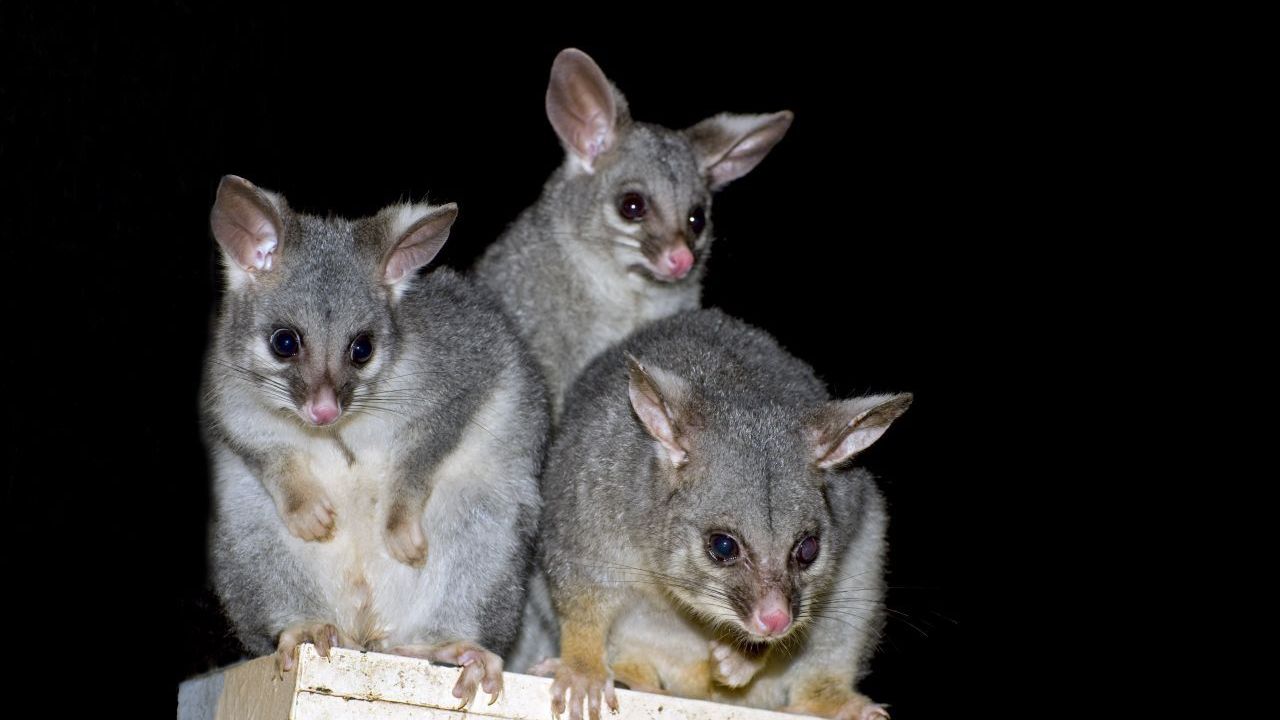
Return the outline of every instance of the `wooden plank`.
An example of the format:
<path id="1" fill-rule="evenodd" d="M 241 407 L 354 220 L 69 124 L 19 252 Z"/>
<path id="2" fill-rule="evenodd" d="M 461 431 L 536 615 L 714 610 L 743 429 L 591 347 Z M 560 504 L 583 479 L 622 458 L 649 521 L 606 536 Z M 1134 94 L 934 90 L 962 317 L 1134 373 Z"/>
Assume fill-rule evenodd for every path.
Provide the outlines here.
<path id="1" fill-rule="evenodd" d="M 274 675 L 274 661 L 272 657 L 264 657 L 230 666 L 209 674 L 185 681 L 180 685 L 177 714 L 180 720 L 287 720 L 296 694 L 296 674 L 290 673 L 277 680 Z"/>
<path id="2" fill-rule="evenodd" d="M 490 718 L 501 720 L 547 720 L 550 716 L 550 679 L 504 672 L 504 692 L 498 701 L 489 706 L 489 696 L 481 691 L 465 712 L 451 693 L 461 669 L 434 665 L 420 659 L 334 648 L 327 659 L 319 656 L 312 644 L 301 645 L 295 671 L 275 680 L 273 657 L 261 658 L 226 669 L 220 678 L 203 678 L 182 684 L 180 699 L 216 694 L 218 681 L 222 686 L 216 712 L 216 720 L 380 720 Z M 617 690 L 621 714 L 607 717 L 627 720 L 799 720 L 801 716 L 730 705 L 622 690 Z M 183 720 L 204 720 L 215 715 L 199 715 L 180 703 L 179 713 Z"/>
<path id="3" fill-rule="evenodd" d="M 288 716 L 296 694 L 296 675 L 292 673 L 283 675 L 280 679 L 276 679 L 274 657 L 264 657 L 230 668 L 225 674 L 224 688 L 217 710 L 216 720 L 282 720 Z"/>
<path id="4" fill-rule="evenodd" d="M 392 702 L 359 700 L 312 693 L 299 693 L 294 709 L 293 720 L 454 720 L 467 717 L 466 713 L 401 704 Z"/>

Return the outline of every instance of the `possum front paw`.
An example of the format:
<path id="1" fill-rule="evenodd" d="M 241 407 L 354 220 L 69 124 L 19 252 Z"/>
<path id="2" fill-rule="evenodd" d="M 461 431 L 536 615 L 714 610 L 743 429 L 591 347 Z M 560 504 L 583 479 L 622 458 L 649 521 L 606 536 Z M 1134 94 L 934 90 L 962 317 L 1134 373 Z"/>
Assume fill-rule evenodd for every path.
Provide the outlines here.
<path id="1" fill-rule="evenodd" d="M 421 524 L 421 513 L 410 512 L 405 506 L 398 503 L 391 508 L 385 528 L 385 542 L 390 553 L 397 561 L 419 569 L 425 565 L 427 554 L 427 542 Z"/>
<path id="2" fill-rule="evenodd" d="M 836 712 L 834 716 L 835 720 L 889 720 L 890 716 L 887 710 L 886 706 L 873 702 L 868 698 L 859 694 L 854 698 L 850 700 Z"/>
<path id="3" fill-rule="evenodd" d="M 553 715 L 558 719 L 568 706 L 570 720 L 582 720 L 582 706 L 585 698 L 589 720 L 599 720 L 602 695 L 610 710 L 615 714 L 619 712 L 619 707 L 615 692 L 612 673 L 603 665 L 594 668 L 576 667 L 562 661 L 555 670 L 555 677 L 551 689 L 552 698 L 551 702 Z"/>
<path id="4" fill-rule="evenodd" d="M 300 487 L 295 484 L 283 492 L 277 505 L 280 515 L 290 533 L 301 540 L 323 542 L 332 538 L 336 522 L 336 512 L 326 493 L 318 487 Z"/>
<path id="5" fill-rule="evenodd" d="M 795 690 L 791 705 L 782 709 L 783 712 L 834 718 L 836 720 L 889 720 L 890 716 L 885 706 L 872 701 L 866 696 L 851 689 L 852 683 L 834 679 L 819 679 L 818 681 L 807 683 Z"/>
<path id="6" fill-rule="evenodd" d="M 764 652 L 754 656 L 748 656 L 731 645 L 711 639 L 709 646 L 711 657 L 711 676 L 715 682 L 729 688 L 739 688 L 745 686 L 767 664 Z"/>
<path id="7" fill-rule="evenodd" d="M 295 624 L 287 628 L 280 634 L 277 651 L 275 655 L 276 676 L 280 677 L 282 673 L 292 670 L 294 662 L 293 657 L 298 645 L 309 642 L 315 645 L 318 653 L 323 657 L 327 657 L 331 648 L 339 645 L 339 635 L 336 626 L 330 623 L 317 622 Z"/>
<path id="8" fill-rule="evenodd" d="M 391 648 L 389 653 L 460 666 L 462 671 L 451 694 L 463 701 L 457 710 L 465 709 L 474 698 L 478 688 L 482 688 L 490 697 L 489 706 L 497 701 L 503 688 L 503 661 L 499 656 L 474 643 L 461 641 L 436 645 L 410 645 Z"/>

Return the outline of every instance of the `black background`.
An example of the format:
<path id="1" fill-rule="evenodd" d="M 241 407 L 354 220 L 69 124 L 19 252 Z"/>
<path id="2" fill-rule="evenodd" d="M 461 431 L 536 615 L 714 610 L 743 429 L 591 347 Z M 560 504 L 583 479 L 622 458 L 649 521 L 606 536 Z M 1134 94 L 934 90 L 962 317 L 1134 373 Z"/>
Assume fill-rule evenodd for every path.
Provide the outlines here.
<path id="1" fill-rule="evenodd" d="M 987 360 L 994 300 L 1017 304 L 1020 291 L 996 284 L 988 265 L 1034 179 L 1019 172 L 1045 141 L 1021 129 L 1044 107 L 1023 104 L 1036 77 L 1007 45 L 996 53 L 949 17 L 697 18 L 636 6 L 621 17 L 589 22 L 535 14 L 517 18 L 495 10 L 487 23 L 466 23 L 421 9 L 318 20 L 276 11 L 167 5 L 52 11 L 5 4 L 4 157 L 15 183 L 6 195 L 16 211 L 17 263 L 39 268 L 40 292 L 11 295 L 10 314 L 45 351 L 39 370 L 58 380 L 34 391 L 23 355 L 7 359 L 20 390 L 40 396 L 12 424 L 19 449 L 7 472 L 14 518 L 7 529 L 29 550 L 6 559 L 32 591 L 32 623 L 20 623 L 19 635 L 55 652 L 85 642 L 108 670 L 131 653 L 147 653 L 155 665 L 156 705 L 165 709 L 180 679 L 237 657 L 204 584 L 208 480 L 197 428 L 197 385 L 218 279 L 207 215 L 219 177 L 232 172 L 285 195 L 295 209 L 360 217 L 403 198 L 458 202 L 462 213 L 438 262 L 465 269 L 537 193 L 563 155 L 542 111 L 548 70 L 557 50 L 572 45 L 587 51 L 626 95 L 637 119 L 681 128 L 718 112 L 796 112 L 792 130 L 761 165 L 715 197 L 716 236 L 703 300 L 772 333 L 791 351 L 810 362 L 838 396 L 875 391 L 913 391 L 916 404 L 865 457 L 891 502 L 889 622 L 885 639 L 862 689 L 903 717 L 934 717 L 985 690 L 972 623 L 981 558 L 973 537 L 984 516 L 981 426 L 972 418 L 986 391 L 972 370 Z"/>

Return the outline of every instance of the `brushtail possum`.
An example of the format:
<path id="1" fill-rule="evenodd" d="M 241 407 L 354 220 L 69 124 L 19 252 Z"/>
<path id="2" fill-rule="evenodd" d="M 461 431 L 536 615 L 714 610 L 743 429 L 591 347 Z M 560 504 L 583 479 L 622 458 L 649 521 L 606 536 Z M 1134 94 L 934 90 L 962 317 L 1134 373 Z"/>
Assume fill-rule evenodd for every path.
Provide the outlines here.
<path id="1" fill-rule="evenodd" d="M 785 134 L 793 119 L 789 111 L 760 115 L 719 114 L 681 131 L 631 120 L 626 100 L 586 53 L 567 48 L 555 58 L 546 95 L 546 113 L 566 152 L 564 163 L 549 178 L 537 203 L 526 209 L 480 259 L 475 270 L 478 280 L 493 291 L 522 332 L 546 375 L 554 414 L 558 415 L 564 390 L 591 358 L 647 322 L 700 306 L 701 280 L 712 241 L 712 193 L 752 170 Z"/>
<path id="2" fill-rule="evenodd" d="M 514 329 L 488 295 L 448 269 L 417 276 L 445 242 L 458 209 L 453 205 L 399 204 L 358 220 L 316 217 L 292 210 L 284 198 L 232 175 L 221 180 L 211 215 L 212 232 L 222 252 L 225 285 L 204 373 L 202 415 L 215 486 L 210 561 L 215 587 L 243 645 L 256 654 L 276 653 L 280 670 L 290 670 L 296 644 L 313 641 L 324 655 L 331 645 L 412 655 L 463 666 L 454 694 L 468 703 L 481 685 L 491 695 L 501 690 L 502 654 L 516 634 L 540 503 L 538 481 L 548 421 L 543 381 Z"/>
<path id="3" fill-rule="evenodd" d="M 571 388 L 544 473 L 544 530 L 541 563 L 560 624 L 560 657 L 539 669 L 555 675 L 551 710 L 581 719 L 584 700 L 590 717 L 598 718 L 602 700 L 616 711 L 615 680 L 637 689 L 840 718 L 888 717 L 883 708 L 855 690 L 881 627 L 886 508 L 871 474 L 852 463 L 912 402 L 908 393 L 832 399 L 809 366 L 785 352 L 770 336 L 714 310 L 700 310 L 657 321 L 594 360 Z"/>

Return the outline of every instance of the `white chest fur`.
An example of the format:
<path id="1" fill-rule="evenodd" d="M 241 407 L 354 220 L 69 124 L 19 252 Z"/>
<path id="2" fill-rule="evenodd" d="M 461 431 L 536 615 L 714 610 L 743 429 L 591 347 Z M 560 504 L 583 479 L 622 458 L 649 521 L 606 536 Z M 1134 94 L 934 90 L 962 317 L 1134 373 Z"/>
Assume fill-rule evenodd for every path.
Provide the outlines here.
<path id="1" fill-rule="evenodd" d="M 387 551 L 383 531 L 391 502 L 393 459 L 390 449 L 395 430 L 377 417 L 356 418 L 334 436 L 308 438 L 304 446 L 310 475 L 331 500 L 337 514 L 333 536 L 325 542 L 305 542 L 289 535 L 282 525 L 281 537 L 310 569 L 340 630 L 361 647 L 376 649 L 412 640 L 418 591 L 424 571 L 397 562 Z"/>

